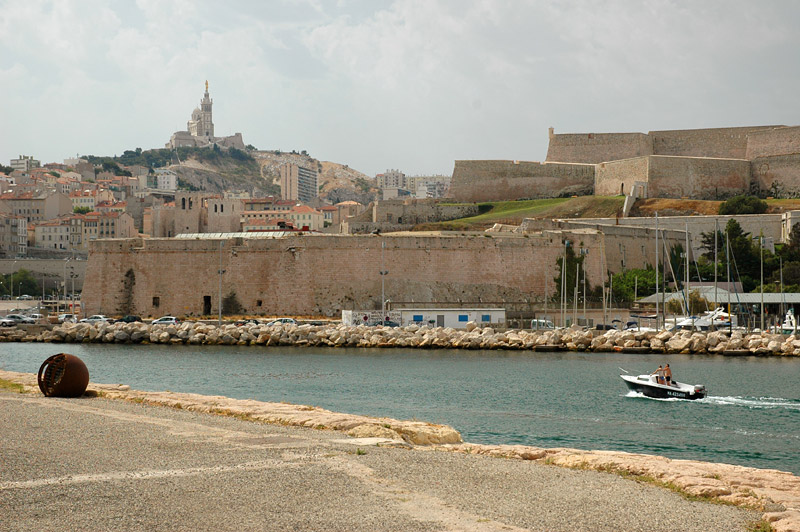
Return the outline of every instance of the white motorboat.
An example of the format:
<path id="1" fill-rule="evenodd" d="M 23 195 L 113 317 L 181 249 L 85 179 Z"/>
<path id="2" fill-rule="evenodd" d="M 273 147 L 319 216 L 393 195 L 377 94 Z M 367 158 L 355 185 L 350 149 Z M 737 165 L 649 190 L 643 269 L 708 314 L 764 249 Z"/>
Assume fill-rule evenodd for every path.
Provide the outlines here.
<path id="1" fill-rule="evenodd" d="M 669 398 L 686 399 L 691 400 L 704 398 L 707 393 L 705 386 L 701 385 L 692 385 L 674 381 L 669 385 L 658 383 L 655 375 L 619 375 L 625 382 L 629 389 L 642 394 L 648 397 L 659 398 Z"/>
<path id="2" fill-rule="evenodd" d="M 736 316 L 731 317 L 729 313 L 725 312 L 723 307 L 719 307 L 712 311 L 708 311 L 698 316 L 692 316 L 676 319 L 673 330 L 696 330 L 700 331 L 719 330 L 726 330 L 732 327 L 736 327 Z"/>

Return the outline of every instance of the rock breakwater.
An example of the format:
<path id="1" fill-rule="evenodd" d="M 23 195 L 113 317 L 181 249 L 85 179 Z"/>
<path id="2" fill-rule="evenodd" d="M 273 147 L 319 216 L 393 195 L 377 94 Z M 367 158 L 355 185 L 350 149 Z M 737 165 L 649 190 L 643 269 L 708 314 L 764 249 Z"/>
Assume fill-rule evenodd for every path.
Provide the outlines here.
<path id="1" fill-rule="evenodd" d="M 140 323 L 63 324 L 50 329 L 28 330 L 21 328 L 0 329 L 0 341 L 75 343 L 89 342 L 94 343 L 289 346 L 449 349 L 561 350 L 608 352 L 612 351 L 635 352 L 779 356 L 800 356 L 800 336 L 775 334 L 769 332 L 745 334 L 740 331 L 693 332 L 689 331 L 600 331 L 571 328 L 542 331 L 514 330 L 498 330 L 469 323 L 466 329 L 459 329 L 411 325 L 403 327 L 291 324 L 264 325 L 251 323 L 242 325 L 228 324 L 220 326 L 199 322 L 185 322 L 178 325 L 155 325 Z"/>

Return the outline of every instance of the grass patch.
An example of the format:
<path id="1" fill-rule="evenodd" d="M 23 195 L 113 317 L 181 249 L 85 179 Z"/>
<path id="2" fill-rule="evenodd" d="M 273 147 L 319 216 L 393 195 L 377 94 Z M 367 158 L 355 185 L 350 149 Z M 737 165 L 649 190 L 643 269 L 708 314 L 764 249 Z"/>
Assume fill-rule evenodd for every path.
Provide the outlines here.
<path id="1" fill-rule="evenodd" d="M 18 383 L 4 379 L 0 379 L 0 390 L 4 390 L 11 391 L 19 393 L 24 393 L 24 386 Z"/>
<path id="2" fill-rule="evenodd" d="M 582 196 L 580 197 L 510 201 L 488 202 L 478 204 L 480 214 L 473 216 L 444 222 L 420 224 L 413 230 L 432 230 L 469 231 L 482 230 L 496 223 L 505 223 L 517 226 L 524 218 L 572 218 L 613 217 L 621 210 L 624 202 L 624 196 Z"/>
<path id="3" fill-rule="evenodd" d="M 746 528 L 746 532 L 773 532 L 773 528 L 769 522 L 762 520 L 747 523 Z"/>

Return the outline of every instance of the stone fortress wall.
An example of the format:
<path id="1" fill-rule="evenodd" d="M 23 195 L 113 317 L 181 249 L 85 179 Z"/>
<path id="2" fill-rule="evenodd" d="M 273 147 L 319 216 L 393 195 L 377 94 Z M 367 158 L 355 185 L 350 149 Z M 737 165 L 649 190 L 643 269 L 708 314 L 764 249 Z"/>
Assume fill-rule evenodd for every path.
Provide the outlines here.
<path id="1" fill-rule="evenodd" d="M 508 200 L 534 197 L 553 197 L 584 194 L 612 195 L 627 194 L 638 184 L 639 197 L 658 197 L 712 199 L 753 192 L 778 197 L 800 197 L 800 127 L 769 126 L 653 131 L 646 133 L 585 133 L 556 134 L 550 127 L 547 160 L 543 163 L 518 163 L 514 161 L 456 161 L 451 184 L 451 196 L 460 201 Z M 595 169 L 591 187 L 584 182 L 584 192 L 565 176 L 575 164 L 587 165 Z M 589 167 L 579 170 L 584 178 L 593 172 Z"/>
<path id="2" fill-rule="evenodd" d="M 591 194 L 594 187 L 595 169 L 593 164 L 571 163 L 544 163 L 531 161 L 481 160 L 457 160 L 455 165 L 449 194 L 460 201 L 473 202 L 528 198 L 544 198 Z"/>
<path id="3" fill-rule="evenodd" d="M 386 270 L 384 294 L 391 301 L 441 302 L 479 302 L 503 305 L 507 302 L 539 302 L 557 292 L 554 279 L 558 274 L 557 259 L 563 254 L 565 238 L 575 249 L 586 248 L 586 279 L 591 287 L 600 284 L 604 271 L 644 267 L 653 261 L 655 241 L 644 228 L 621 228 L 613 235 L 583 228 L 572 230 L 544 231 L 535 234 L 447 236 L 369 235 L 292 236 L 274 239 L 146 239 L 100 240 L 92 242 L 86 275 L 91 281 L 82 292 L 85 313 L 197 316 L 218 314 L 220 273 L 222 268 L 222 299 L 234 294 L 244 314 L 314 316 L 339 314 L 342 309 L 381 308 L 381 270 Z"/>

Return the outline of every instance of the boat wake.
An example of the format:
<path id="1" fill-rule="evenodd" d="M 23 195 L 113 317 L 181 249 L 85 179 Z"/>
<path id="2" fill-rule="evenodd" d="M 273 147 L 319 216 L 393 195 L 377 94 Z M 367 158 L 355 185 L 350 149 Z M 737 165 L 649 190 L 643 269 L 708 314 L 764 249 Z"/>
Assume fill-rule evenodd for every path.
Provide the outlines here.
<path id="1" fill-rule="evenodd" d="M 739 406 L 754 409 L 782 409 L 792 411 L 800 411 L 800 400 L 768 397 L 715 396 L 707 396 L 707 397 L 690 402 L 698 404 L 704 404 L 732 406 Z M 646 396 L 641 393 L 633 391 L 629 391 L 623 396 L 633 398 L 642 398 L 654 401 L 669 402 L 686 402 L 686 399 L 674 398 L 655 398 Z"/>
<path id="2" fill-rule="evenodd" d="M 706 404 L 728 405 L 739 406 L 754 409 L 784 409 L 794 411 L 800 411 L 800 400 L 768 397 L 750 397 L 730 396 L 726 397 L 714 396 L 709 396 L 699 401 Z"/>

